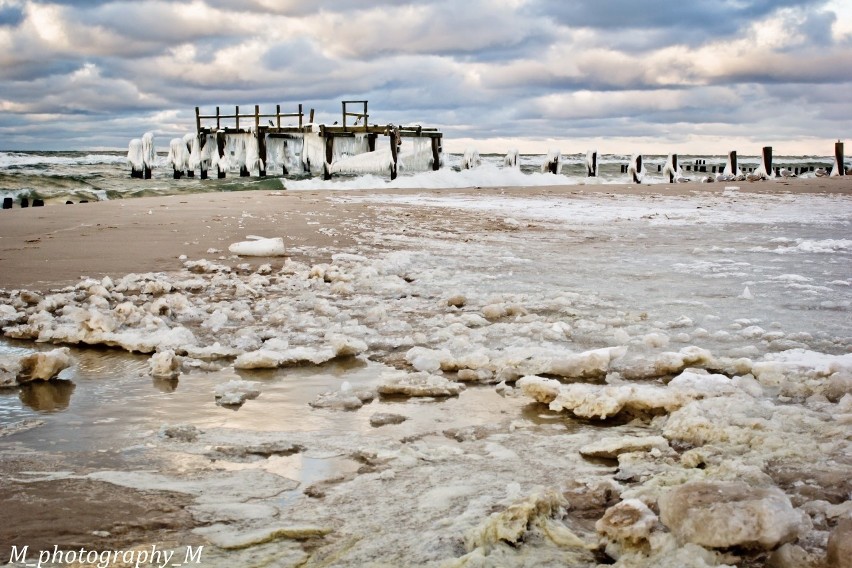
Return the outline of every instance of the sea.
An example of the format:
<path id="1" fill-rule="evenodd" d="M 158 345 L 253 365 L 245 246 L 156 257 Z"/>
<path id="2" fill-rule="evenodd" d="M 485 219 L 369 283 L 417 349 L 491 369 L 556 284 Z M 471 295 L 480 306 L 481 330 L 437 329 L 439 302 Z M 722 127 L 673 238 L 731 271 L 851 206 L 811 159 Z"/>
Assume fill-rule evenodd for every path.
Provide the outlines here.
<path id="1" fill-rule="evenodd" d="M 461 167 L 464 155 L 444 152 L 442 168 L 437 171 L 410 169 L 401 163 L 399 177 L 392 182 L 387 174 L 336 175 L 328 182 L 319 175 L 286 176 L 270 170 L 264 178 L 258 176 L 240 177 L 238 170 L 229 172 L 226 178 L 201 180 L 197 171 L 196 177 L 175 179 L 165 153 L 159 153 L 150 180 L 132 179 L 125 151 L 0 151 L 0 198 L 11 198 L 16 205 L 24 197 L 30 202 L 41 198 L 46 204 L 121 199 L 150 196 L 228 191 L 297 189 L 376 189 L 539 186 L 588 183 L 585 154 L 565 154 L 560 157 L 559 174 L 542 173 L 545 154 L 520 154 L 517 168 L 503 167 L 505 155 L 482 153 L 480 166 L 468 170 Z M 680 155 L 679 160 L 686 176 L 697 182 L 725 166 L 727 155 Z M 632 156 L 624 154 L 601 154 L 599 158 L 599 176 L 593 183 L 622 183 L 631 181 L 624 171 Z M 772 164 L 812 176 L 814 169 L 831 167 L 835 158 L 827 156 L 776 156 Z M 647 172 L 643 184 L 665 183 L 662 171 L 667 155 L 645 155 L 643 159 Z M 738 164 L 744 172 L 759 166 L 759 156 L 738 156 Z"/>

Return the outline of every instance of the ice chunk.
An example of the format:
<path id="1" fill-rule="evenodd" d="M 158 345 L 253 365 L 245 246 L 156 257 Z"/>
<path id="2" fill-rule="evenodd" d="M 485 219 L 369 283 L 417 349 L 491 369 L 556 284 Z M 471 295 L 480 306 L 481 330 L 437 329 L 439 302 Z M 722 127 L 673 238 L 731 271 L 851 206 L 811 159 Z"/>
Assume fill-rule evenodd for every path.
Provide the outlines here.
<path id="1" fill-rule="evenodd" d="M 802 514 L 793 508 L 788 497 L 777 488 L 755 488 L 741 482 L 691 482 L 679 486 L 665 493 L 659 500 L 660 519 L 680 540 L 711 548 L 724 548 L 736 546 L 769 550 L 797 538 L 802 524 Z"/>
<path id="2" fill-rule="evenodd" d="M 357 410 L 374 399 L 377 393 L 373 390 L 364 388 L 352 388 L 348 383 L 344 383 L 339 391 L 331 391 L 322 393 L 309 405 L 316 408 L 329 408 L 339 410 Z"/>
<path id="3" fill-rule="evenodd" d="M 657 515 L 643 502 L 637 499 L 627 499 L 607 509 L 603 517 L 596 522 L 595 527 L 597 532 L 609 540 L 617 542 L 625 546 L 636 546 L 647 540 L 657 524 L 658 520 Z"/>
<path id="4" fill-rule="evenodd" d="M 375 413 L 370 418 L 370 424 L 374 427 L 379 427 L 387 425 L 396 425 L 408 420 L 408 417 L 402 415 L 390 413 Z"/>
<path id="5" fill-rule="evenodd" d="M 71 366 L 72 362 L 70 355 L 70 349 L 65 347 L 52 350 L 48 352 L 40 352 L 23 357 L 19 362 L 20 368 L 17 379 L 20 383 L 38 380 L 49 380 L 56 377 L 63 370 Z"/>
<path id="6" fill-rule="evenodd" d="M 385 395 L 400 395 L 412 397 L 440 397 L 457 396 L 464 388 L 463 383 L 452 382 L 443 377 L 425 372 L 419 372 L 411 374 L 394 374 L 386 377 L 384 383 L 378 387 L 378 393 Z"/>
<path id="7" fill-rule="evenodd" d="M 150 373 L 154 378 L 165 379 L 175 379 L 180 373 L 180 359 L 173 350 L 166 350 L 153 354 L 149 361 Z"/>
<path id="8" fill-rule="evenodd" d="M 229 245 L 229 252 L 242 256 L 257 256 L 261 257 L 276 256 L 281 256 L 285 255 L 284 243 L 282 237 L 266 238 L 259 237 L 253 240 L 242 241 Z"/>
<path id="9" fill-rule="evenodd" d="M 646 452 L 655 449 L 662 451 L 666 451 L 670 449 L 667 440 L 661 436 L 626 436 L 622 437 L 607 437 L 581 447 L 579 451 L 584 456 L 603 458 L 617 458 L 620 454 L 628 452 Z"/>
<path id="10" fill-rule="evenodd" d="M 216 386 L 214 392 L 217 404 L 224 406 L 240 406 L 247 400 L 256 398 L 260 395 L 259 384 L 257 382 L 235 379 Z"/>

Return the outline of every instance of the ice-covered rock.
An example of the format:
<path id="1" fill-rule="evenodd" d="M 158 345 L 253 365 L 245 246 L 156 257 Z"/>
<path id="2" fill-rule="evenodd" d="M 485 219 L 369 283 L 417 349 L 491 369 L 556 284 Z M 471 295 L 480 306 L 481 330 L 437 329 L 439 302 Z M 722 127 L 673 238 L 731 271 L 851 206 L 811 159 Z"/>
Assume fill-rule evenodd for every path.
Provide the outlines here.
<path id="1" fill-rule="evenodd" d="M 378 388 L 378 392 L 383 395 L 397 395 L 413 397 L 441 397 L 456 396 L 465 388 L 462 383 L 452 382 L 441 376 L 422 372 L 407 374 L 392 374 L 386 377 L 384 381 Z"/>
<path id="2" fill-rule="evenodd" d="M 224 406 L 240 406 L 247 400 L 257 398 L 261 393 L 258 382 L 235 379 L 216 386 L 214 390 L 214 394 L 217 404 Z"/>
<path id="3" fill-rule="evenodd" d="M 38 380 L 49 380 L 56 377 L 61 371 L 71 366 L 72 362 L 70 355 L 70 349 L 64 347 L 45 352 L 40 352 L 25 356 L 19 360 L 20 370 L 18 371 L 17 380 L 21 383 Z"/>
<path id="4" fill-rule="evenodd" d="M 676 487 L 663 494 L 659 500 L 660 520 L 683 542 L 688 542 L 711 548 L 726 548 L 736 546 L 769 550 L 796 539 L 802 526 L 802 514 L 793 508 L 788 497 L 778 488 L 756 488 L 740 482 L 691 482 Z"/>

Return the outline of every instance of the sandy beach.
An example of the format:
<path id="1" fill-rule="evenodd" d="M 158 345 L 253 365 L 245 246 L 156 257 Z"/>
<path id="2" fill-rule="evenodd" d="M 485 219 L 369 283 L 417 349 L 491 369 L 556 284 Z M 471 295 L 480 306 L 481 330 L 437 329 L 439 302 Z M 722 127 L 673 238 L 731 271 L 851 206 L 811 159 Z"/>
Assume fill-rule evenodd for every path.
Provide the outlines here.
<path id="1" fill-rule="evenodd" d="M 0 211 L 0 411 L 6 412 L 0 435 L 0 506 L 16 518 L 0 531 L 0 562 L 29 545 L 31 559 L 54 546 L 98 550 L 170 550 L 182 560 L 203 547 L 203 566 L 651 566 L 844 567 L 852 531 L 852 451 L 852 239 L 852 177 L 753 182 L 377 191 L 255 191 L 154 197 Z M 283 238 L 286 254 L 272 257 L 233 256 L 227 248 L 251 235 Z"/>
<path id="2" fill-rule="evenodd" d="M 208 249 L 218 249 L 227 257 L 227 245 L 244 239 L 247 234 L 283 237 L 288 246 L 307 246 L 332 249 L 353 245 L 365 227 L 344 226 L 343 220 L 369 219 L 381 211 L 381 206 L 346 200 L 347 193 L 338 191 L 245 191 L 237 192 L 144 198 L 4 211 L 0 228 L 0 289 L 26 288 L 41 290 L 78 281 L 83 276 L 123 275 L 132 272 L 169 271 L 179 267 L 178 256 L 185 255 L 191 259 L 216 258 L 217 253 L 208 253 Z M 577 195 L 656 195 L 664 196 L 721 195 L 727 186 L 738 186 L 743 193 L 771 194 L 830 194 L 847 195 L 852 189 L 852 177 L 793 180 L 769 183 L 733 183 L 653 185 L 618 184 L 521 188 L 355 191 L 356 196 L 375 194 L 388 196 L 413 194 L 484 196 L 498 194 L 512 196 L 570 198 Z M 431 212 L 415 208 L 409 221 L 428 220 Z M 326 233 L 331 227 L 338 233 L 331 237 Z M 328 258 L 310 259 L 316 263 Z M 463 219 L 475 223 L 477 219 Z"/>

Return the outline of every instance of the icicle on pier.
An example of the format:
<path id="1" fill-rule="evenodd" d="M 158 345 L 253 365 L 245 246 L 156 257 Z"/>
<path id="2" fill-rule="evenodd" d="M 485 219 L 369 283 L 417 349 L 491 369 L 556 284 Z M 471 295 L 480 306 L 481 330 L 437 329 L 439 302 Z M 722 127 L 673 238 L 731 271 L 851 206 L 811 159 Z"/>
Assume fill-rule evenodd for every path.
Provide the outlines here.
<path id="1" fill-rule="evenodd" d="M 240 176 L 266 176 L 268 172 L 284 176 L 321 175 L 327 180 L 335 174 L 389 174 L 391 179 L 396 178 L 400 168 L 412 170 L 438 170 L 442 162 L 442 133 L 436 129 L 419 126 L 369 124 L 368 101 L 364 100 L 342 101 L 342 120 L 331 125 L 314 123 L 312 108 L 306 122 L 302 104 L 295 113 L 282 113 L 280 105 L 276 105 L 274 114 L 261 113 L 260 105 L 255 105 L 252 113 L 241 113 L 240 106 L 235 106 L 233 114 L 224 114 L 218 106 L 214 114 L 204 114 L 196 107 L 196 134 L 171 140 L 168 160 L 174 170 L 174 178 L 180 178 L 184 172 L 191 178 L 198 169 L 202 180 L 210 177 L 215 168 L 217 178 L 225 178 L 228 171 L 240 169 Z M 144 158 L 147 146 L 144 139 L 131 142 L 131 149 L 139 147 L 140 160 L 131 160 L 133 177 L 150 177 L 150 167 Z M 403 139 L 411 139 L 411 144 L 403 145 Z"/>

